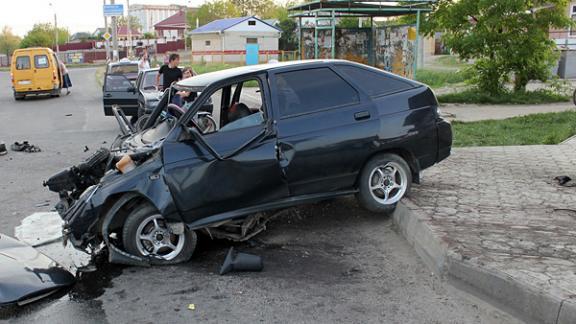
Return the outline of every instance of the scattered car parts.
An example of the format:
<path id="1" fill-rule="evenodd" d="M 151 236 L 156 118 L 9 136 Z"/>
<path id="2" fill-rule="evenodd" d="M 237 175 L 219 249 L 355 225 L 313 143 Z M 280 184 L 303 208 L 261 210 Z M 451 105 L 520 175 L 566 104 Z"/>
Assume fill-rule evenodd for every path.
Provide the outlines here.
<path id="1" fill-rule="evenodd" d="M 62 288 L 70 286 L 75 283 L 75 277 L 69 272 L 61 267 L 54 261 L 30 246 L 6 235 L 0 233 L 0 306 L 11 304 L 23 305 L 37 300 L 53 293 Z"/>
<path id="2" fill-rule="evenodd" d="M 224 262 L 219 272 L 220 275 L 223 275 L 229 272 L 234 271 L 262 271 L 263 265 L 262 258 L 259 256 L 251 254 L 239 252 L 235 252 L 234 247 L 230 247 Z"/>

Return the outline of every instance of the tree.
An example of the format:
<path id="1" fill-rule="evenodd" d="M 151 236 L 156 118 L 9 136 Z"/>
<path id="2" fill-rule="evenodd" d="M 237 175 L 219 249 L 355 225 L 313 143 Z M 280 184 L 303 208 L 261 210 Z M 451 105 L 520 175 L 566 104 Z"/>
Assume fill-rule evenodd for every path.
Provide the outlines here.
<path id="1" fill-rule="evenodd" d="M 41 24 L 35 24 L 32 29 L 25 35 L 20 44 L 20 47 L 24 48 L 37 46 L 42 47 L 51 47 L 55 45 L 55 29 L 52 24 L 48 23 Z M 64 44 L 68 40 L 69 36 L 68 30 L 63 28 L 58 28 L 58 44 Z"/>
<path id="2" fill-rule="evenodd" d="M 152 32 L 146 32 L 143 34 L 143 38 L 146 39 L 155 39 L 156 37 L 156 35 Z"/>
<path id="3" fill-rule="evenodd" d="M 196 26 L 196 19 L 198 19 L 200 26 L 208 23 L 214 20 L 226 18 L 239 17 L 241 14 L 239 10 L 231 1 L 225 0 L 216 0 L 204 3 L 197 11 L 189 13 L 188 17 L 188 21 L 191 26 Z"/>
<path id="4" fill-rule="evenodd" d="M 8 58 L 12 55 L 13 51 L 20 47 L 21 38 L 13 34 L 11 28 L 7 26 L 4 26 L 0 35 L 0 52 L 7 55 Z"/>
<path id="5" fill-rule="evenodd" d="M 282 6 L 277 6 L 274 14 L 274 18 L 278 19 L 278 28 L 280 28 L 282 32 L 279 41 L 279 48 L 282 50 L 296 50 L 298 45 L 298 39 L 296 33 L 297 28 L 297 24 L 293 18 L 289 17 L 288 8 L 294 5 L 294 2 L 289 2 Z"/>
<path id="6" fill-rule="evenodd" d="M 130 26 L 132 30 L 141 30 L 142 27 L 138 18 L 130 15 L 131 16 L 121 16 L 117 18 L 117 22 L 118 26 L 127 26 L 129 20 Z"/>
<path id="7" fill-rule="evenodd" d="M 480 0 L 440 0 L 435 5 L 434 11 L 428 16 L 424 25 L 425 31 L 430 34 L 435 31 L 443 31 L 443 43 L 463 59 L 476 59 L 473 68 L 476 72 L 474 81 L 480 89 L 491 94 L 496 94 L 504 90 L 504 86 L 512 74 L 514 78 L 514 91 L 524 91 L 529 80 L 546 81 L 550 74 L 550 67 L 557 61 L 556 45 L 549 37 L 549 29 L 566 29 L 573 24 L 566 12 L 569 0 L 512 0 L 502 1 Z"/>

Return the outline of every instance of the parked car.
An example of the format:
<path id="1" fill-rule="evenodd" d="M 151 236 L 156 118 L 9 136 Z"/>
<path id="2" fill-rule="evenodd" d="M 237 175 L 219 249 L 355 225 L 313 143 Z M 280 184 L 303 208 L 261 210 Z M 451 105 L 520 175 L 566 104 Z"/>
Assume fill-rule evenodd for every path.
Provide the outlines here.
<path id="1" fill-rule="evenodd" d="M 108 246 L 110 261 L 129 264 L 178 263 L 190 258 L 196 246 L 197 232 L 205 232 L 214 237 L 242 240 L 252 237 L 264 228 L 267 211 L 347 195 L 355 195 L 362 207 L 375 212 L 390 213 L 408 192 L 413 182 L 418 182 L 420 172 L 449 156 L 452 142 L 451 125 L 438 114 L 438 101 L 428 86 L 367 66 L 342 60 L 318 60 L 246 66 L 201 75 L 181 81 L 173 87 L 181 91 L 194 91 L 200 94 L 196 100 L 180 107 L 169 103 L 167 90 L 141 131 L 124 132 L 110 149 L 101 149 L 86 161 L 54 176 L 44 184 L 63 198 L 57 207 L 65 222 L 64 233 L 76 248 L 96 252 L 101 245 Z"/>
<path id="2" fill-rule="evenodd" d="M 121 61 L 108 64 L 105 74 L 103 88 L 103 99 L 104 115 L 113 117 L 112 106 L 116 105 L 128 116 L 137 116 L 138 110 L 138 93 L 136 90 L 136 81 L 138 77 L 138 61 Z"/>
<path id="3" fill-rule="evenodd" d="M 60 95 L 62 86 L 61 82 L 62 78 L 57 57 L 51 49 L 47 48 L 26 48 L 24 49 L 18 49 L 14 51 L 11 66 L 11 77 L 14 99 L 19 100 L 24 99 L 26 95 L 33 95 L 46 94 L 55 97 Z"/>
<path id="4" fill-rule="evenodd" d="M 158 75 L 159 68 L 154 68 L 142 71 L 141 71 L 138 77 L 136 84 L 138 92 L 138 117 L 139 117 L 145 114 L 149 114 L 153 111 L 160 99 L 163 93 L 156 85 L 156 79 Z M 162 74 L 160 77 L 160 84 L 162 84 Z"/>

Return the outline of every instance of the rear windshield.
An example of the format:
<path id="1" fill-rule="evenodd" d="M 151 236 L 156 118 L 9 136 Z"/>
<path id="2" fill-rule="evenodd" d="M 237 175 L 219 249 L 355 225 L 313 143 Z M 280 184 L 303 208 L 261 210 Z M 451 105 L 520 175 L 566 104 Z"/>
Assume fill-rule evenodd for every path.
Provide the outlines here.
<path id="1" fill-rule="evenodd" d="M 30 57 L 28 56 L 18 56 L 16 59 L 16 69 L 19 70 L 30 69 Z"/>
<path id="2" fill-rule="evenodd" d="M 410 89 L 415 86 L 408 81 L 400 79 L 401 78 L 386 74 L 383 72 L 351 65 L 342 65 L 338 64 L 337 68 L 346 75 L 370 96 L 380 96 Z"/>
<path id="3" fill-rule="evenodd" d="M 122 65 L 116 65 L 110 66 L 109 71 L 108 73 L 113 74 L 138 74 L 138 65 L 136 64 L 124 64 Z"/>
<path id="4" fill-rule="evenodd" d="M 45 55 L 35 55 L 34 57 L 35 63 L 35 67 L 39 69 L 44 68 L 48 68 L 49 66 L 48 57 Z"/>

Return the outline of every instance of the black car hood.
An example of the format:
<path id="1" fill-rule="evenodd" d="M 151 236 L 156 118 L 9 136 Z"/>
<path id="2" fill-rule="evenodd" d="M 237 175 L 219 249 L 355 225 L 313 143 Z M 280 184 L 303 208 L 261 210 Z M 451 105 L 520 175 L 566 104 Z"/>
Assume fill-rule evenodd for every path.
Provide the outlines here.
<path id="1" fill-rule="evenodd" d="M 0 233 L 0 306 L 14 303 L 22 305 L 47 295 L 61 288 L 74 284 L 75 278 L 71 273 L 62 268 L 54 261 L 30 246 L 17 240 Z"/>

